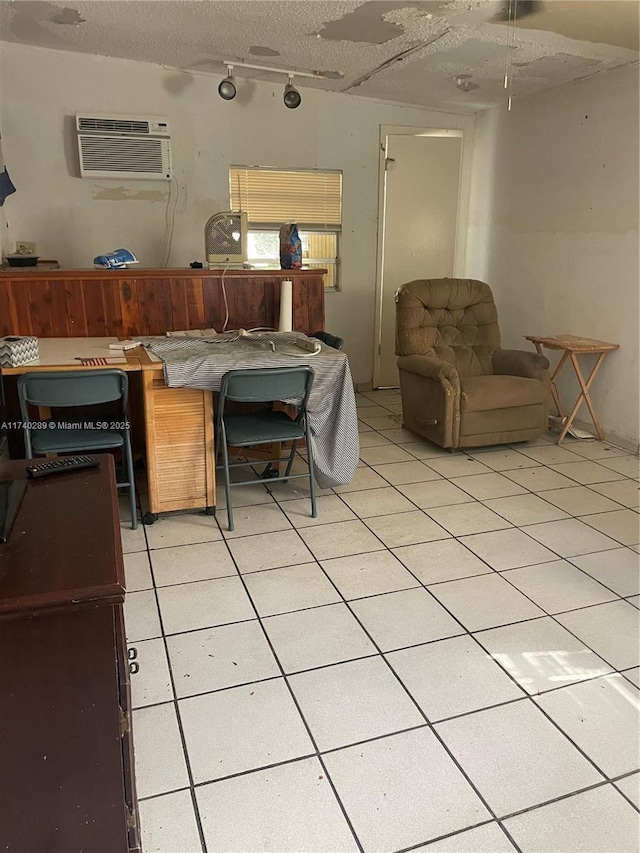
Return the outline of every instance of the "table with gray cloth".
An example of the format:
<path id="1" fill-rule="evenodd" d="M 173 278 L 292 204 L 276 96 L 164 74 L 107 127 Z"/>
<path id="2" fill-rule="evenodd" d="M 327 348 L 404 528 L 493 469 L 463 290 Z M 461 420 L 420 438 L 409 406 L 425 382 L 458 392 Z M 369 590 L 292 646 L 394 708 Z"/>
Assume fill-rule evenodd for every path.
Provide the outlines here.
<path id="1" fill-rule="evenodd" d="M 348 360 L 344 353 L 317 342 L 320 352 L 314 355 L 296 347 L 296 340 L 307 336 L 292 332 L 259 332 L 246 336 L 235 331 L 207 338 L 195 337 L 138 337 L 145 347 L 162 360 L 166 384 L 170 387 L 184 387 L 202 390 L 219 391 L 223 375 L 233 369 L 252 369 L 309 365 L 314 370 L 314 379 L 307 406 L 309 423 L 314 447 L 315 477 L 319 488 L 328 488 L 349 483 L 355 475 L 359 454 L 359 441 L 354 390 Z"/>

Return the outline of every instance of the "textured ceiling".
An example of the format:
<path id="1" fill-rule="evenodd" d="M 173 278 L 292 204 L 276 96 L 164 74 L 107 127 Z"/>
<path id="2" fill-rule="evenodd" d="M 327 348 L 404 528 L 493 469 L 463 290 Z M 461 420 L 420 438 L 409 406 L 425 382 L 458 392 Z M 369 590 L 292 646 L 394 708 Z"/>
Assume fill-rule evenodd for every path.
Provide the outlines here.
<path id="1" fill-rule="evenodd" d="M 86 2 L 52 3 L 45 0 L 0 0 L 0 39 L 62 50 L 119 57 L 214 74 L 224 72 L 223 59 L 326 74 L 323 80 L 297 78 L 297 88 L 312 87 L 466 113 L 505 101 L 504 74 L 510 73 L 513 99 L 637 61 L 640 0 L 540 0 L 454 0 L 450 2 L 412 2 L 408 0 L 155 0 L 90 0 Z M 235 77 L 281 81 L 282 76 L 235 67 Z M 516 17 L 515 27 L 508 24 L 509 12 Z"/>

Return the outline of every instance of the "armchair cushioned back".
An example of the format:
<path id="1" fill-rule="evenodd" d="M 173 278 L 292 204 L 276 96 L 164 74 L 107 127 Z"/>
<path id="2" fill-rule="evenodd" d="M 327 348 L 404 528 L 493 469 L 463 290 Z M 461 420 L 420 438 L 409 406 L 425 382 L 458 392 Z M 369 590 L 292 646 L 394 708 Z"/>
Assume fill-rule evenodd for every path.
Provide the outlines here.
<path id="1" fill-rule="evenodd" d="M 492 357 L 495 350 L 500 348 L 500 335 L 495 304 L 490 287 L 486 283 L 475 280 L 436 279 L 413 281 L 402 286 L 396 294 L 396 354 L 401 356 L 420 355 L 448 362 L 462 378 L 492 374 Z"/>

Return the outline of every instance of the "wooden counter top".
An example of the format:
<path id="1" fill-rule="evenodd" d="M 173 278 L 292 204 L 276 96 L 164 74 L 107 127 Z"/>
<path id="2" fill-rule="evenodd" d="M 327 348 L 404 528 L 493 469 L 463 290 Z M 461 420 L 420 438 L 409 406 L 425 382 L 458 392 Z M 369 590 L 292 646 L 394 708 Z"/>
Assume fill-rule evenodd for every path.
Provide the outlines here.
<path id="1" fill-rule="evenodd" d="M 100 467 L 30 481 L 8 542 L 0 546 L 0 615 L 37 608 L 54 607 L 100 598 L 110 601 L 124 601 L 125 583 L 117 500 L 112 456 L 99 453 Z M 0 477 L 10 479 L 26 479 L 26 460 L 3 460 L 0 464 Z"/>
<path id="2" fill-rule="evenodd" d="M 88 268 L 84 269 L 43 269 L 36 267 L 20 267 L 0 269 L 0 280 L 29 278 L 36 280 L 81 280 L 129 279 L 198 279 L 221 278 L 224 273 L 225 280 L 230 279 L 298 279 L 313 278 L 326 273 L 326 269 L 226 269 L 222 268 L 213 270 L 206 268 L 140 268 L 135 265 L 127 269 Z"/>

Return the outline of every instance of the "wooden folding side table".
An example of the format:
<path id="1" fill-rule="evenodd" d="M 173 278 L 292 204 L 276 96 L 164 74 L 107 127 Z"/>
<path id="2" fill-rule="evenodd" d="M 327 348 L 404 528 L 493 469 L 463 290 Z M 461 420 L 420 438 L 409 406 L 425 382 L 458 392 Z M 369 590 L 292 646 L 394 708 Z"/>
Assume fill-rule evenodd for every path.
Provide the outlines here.
<path id="1" fill-rule="evenodd" d="M 583 400 L 588 407 L 598 438 L 604 441 L 604 434 L 594 410 L 592 401 L 589 395 L 589 389 L 607 353 L 619 348 L 619 345 L 570 335 L 560 335 L 551 337 L 525 336 L 527 340 L 533 342 L 540 355 L 543 347 L 564 351 L 551 377 L 551 393 L 560 417 L 565 419 L 562 430 L 556 443 L 561 443 L 565 437 L 576 415 Z M 564 417 L 555 381 L 567 360 L 571 361 L 580 386 L 581 392 L 568 416 Z M 597 354 L 598 358 L 586 380 L 583 375 L 577 358 L 578 354 Z"/>

